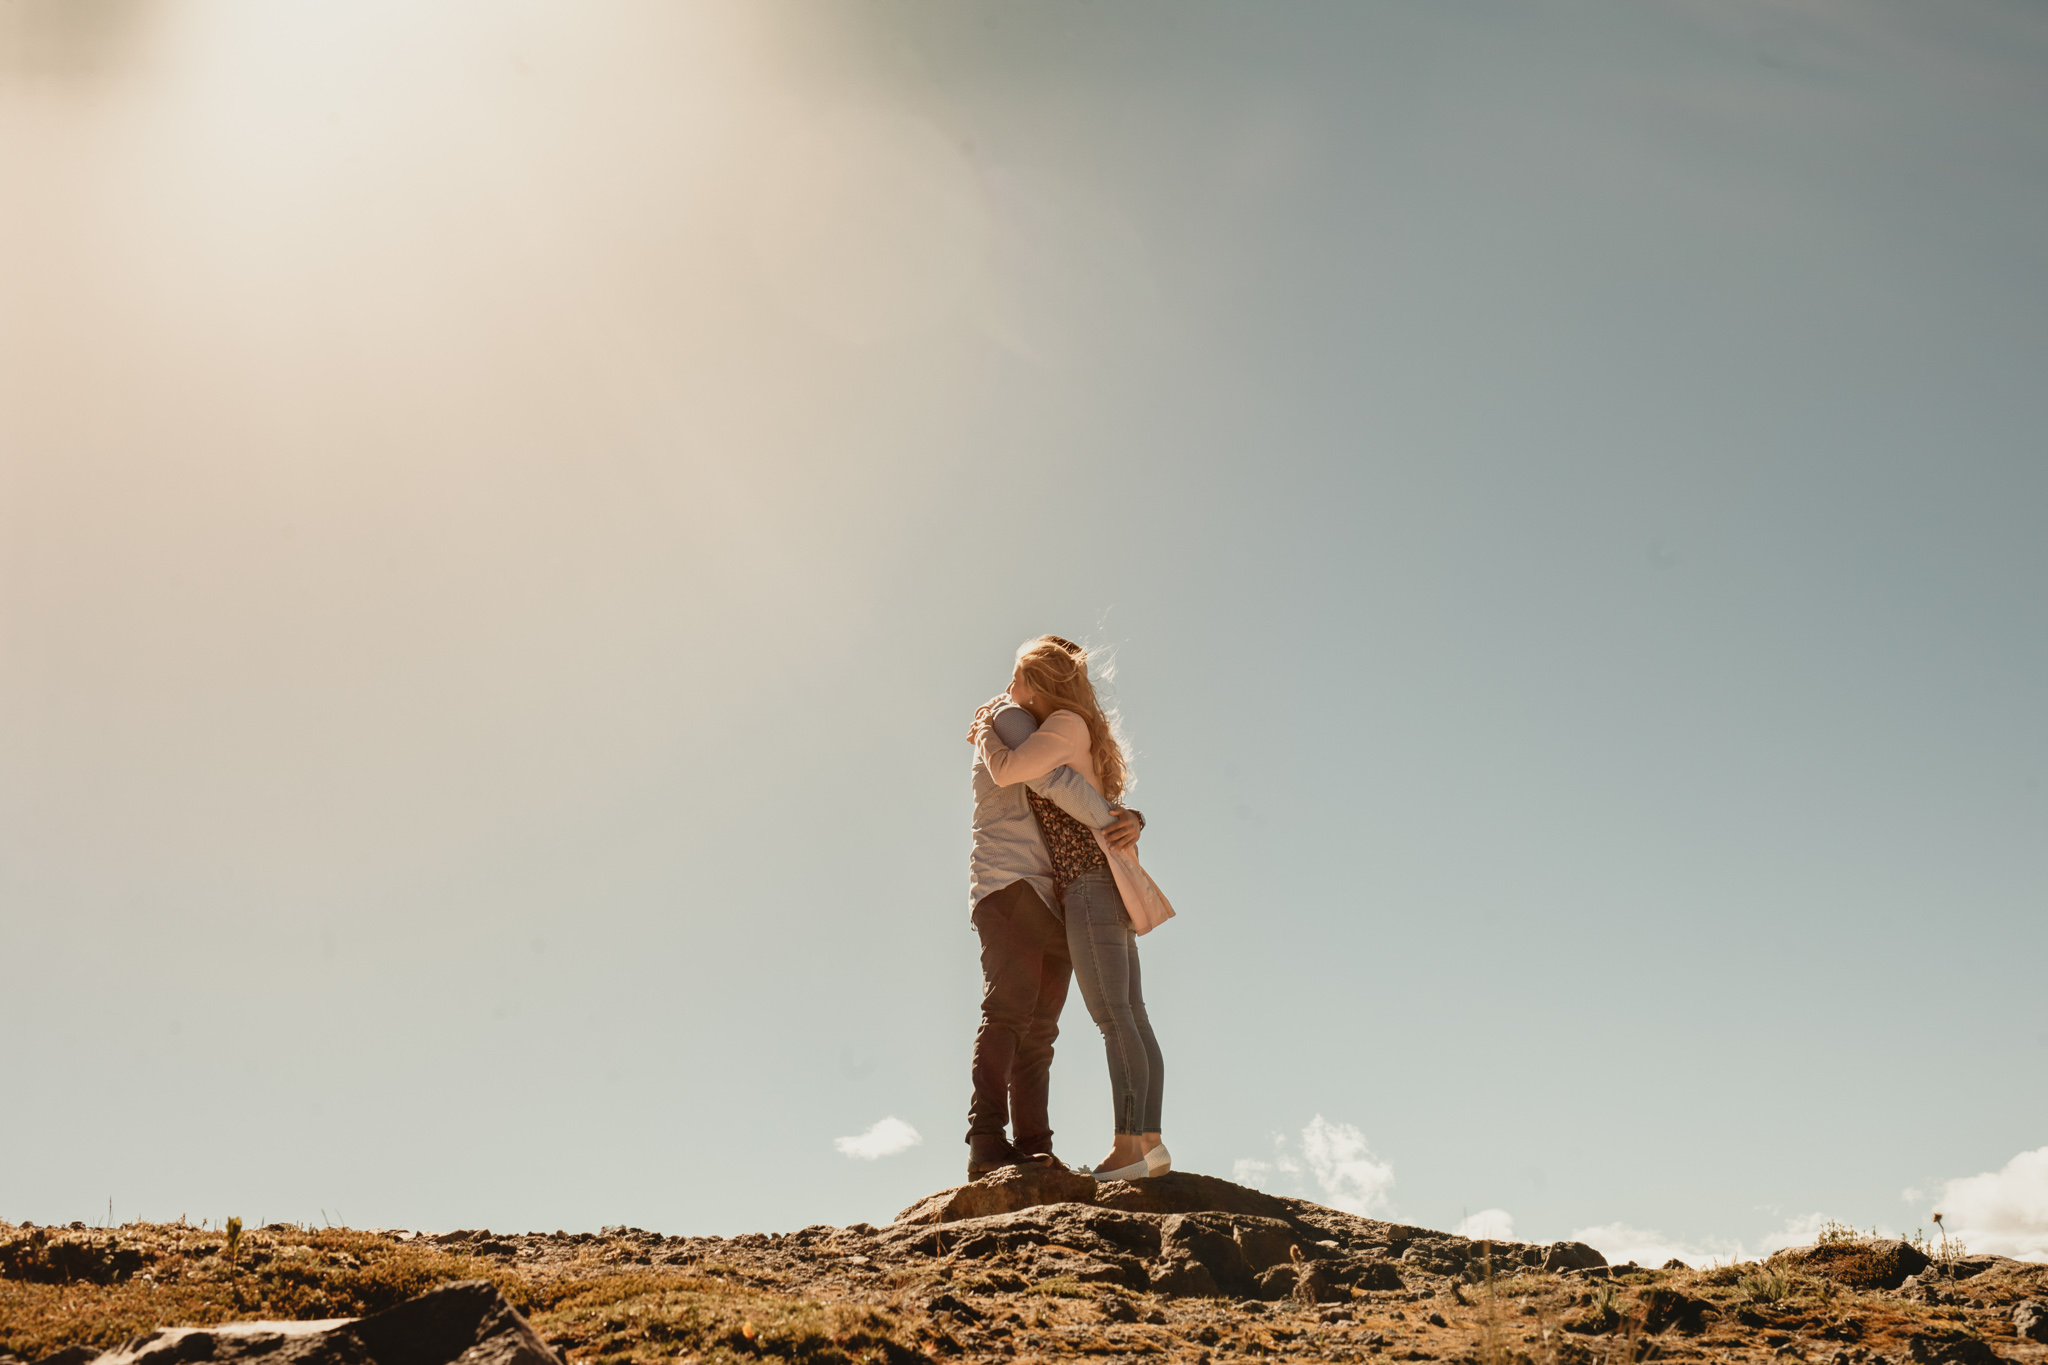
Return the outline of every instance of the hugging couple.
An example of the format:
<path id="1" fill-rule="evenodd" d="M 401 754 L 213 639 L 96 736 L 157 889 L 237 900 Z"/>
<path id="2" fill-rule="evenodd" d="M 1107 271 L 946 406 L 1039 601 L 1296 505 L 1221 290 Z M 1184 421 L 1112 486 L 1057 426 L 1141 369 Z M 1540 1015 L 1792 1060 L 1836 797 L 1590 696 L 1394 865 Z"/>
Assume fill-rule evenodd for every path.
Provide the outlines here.
<path id="1" fill-rule="evenodd" d="M 1127 757 L 1115 720 L 1097 701 L 1084 648 L 1049 634 L 1021 646 L 1007 690 L 977 710 L 967 738 L 973 747 L 972 923 L 980 937 L 984 992 L 973 1054 L 968 1174 L 971 1181 L 1009 1164 L 1065 1165 L 1054 1155 L 1047 1108 L 1050 1063 L 1070 977 L 1078 981 L 1087 1010 L 1104 1037 L 1114 1114 L 1114 1144 L 1092 1173 L 1098 1181 L 1141 1179 L 1172 1169 L 1161 1135 L 1163 1060 L 1144 1004 L 1136 940 L 1174 913 L 1136 858 L 1143 815 L 1120 804 L 1129 783 Z"/>

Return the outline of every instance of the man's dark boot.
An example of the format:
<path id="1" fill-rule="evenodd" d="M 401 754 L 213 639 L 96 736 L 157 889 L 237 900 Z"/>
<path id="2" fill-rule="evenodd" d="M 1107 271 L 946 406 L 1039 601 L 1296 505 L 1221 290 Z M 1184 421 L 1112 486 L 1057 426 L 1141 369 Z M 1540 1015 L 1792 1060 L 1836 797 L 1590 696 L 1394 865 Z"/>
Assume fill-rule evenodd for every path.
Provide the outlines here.
<path id="1" fill-rule="evenodd" d="M 978 1180 L 1004 1167 L 1023 1164 L 1024 1159 L 1003 1133 L 990 1134 L 969 1134 L 968 1141 L 970 1151 L 968 1165 L 968 1177 L 970 1181 Z"/>
<path id="2" fill-rule="evenodd" d="M 1053 1152 L 1051 1133 L 1038 1136 L 1020 1136 L 1014 1146 L 1020 1158 L 1027 1163 L 1063 1171 L 1070 1169 Z"/>

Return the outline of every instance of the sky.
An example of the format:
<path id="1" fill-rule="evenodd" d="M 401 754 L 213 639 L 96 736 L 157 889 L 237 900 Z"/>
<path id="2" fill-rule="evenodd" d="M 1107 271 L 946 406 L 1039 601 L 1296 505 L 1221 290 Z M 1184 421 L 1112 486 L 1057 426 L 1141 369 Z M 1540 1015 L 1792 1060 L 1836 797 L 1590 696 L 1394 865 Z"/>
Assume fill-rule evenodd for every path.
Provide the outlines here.
<path id="1" fill-rule="evenodd" d="M 1938 1211 L 1973 1248 L 2048 1260 L 2048 448 L 2048 11 L 2022 0 L 1477 0 L 1266 5 L 1135 0 L 380 3 L 10 0 L 0 14 L 0 1085 L 0 1219 L 278 1219 L 369 1227 L 745 1232 L 876 1221 L 960 1179 L 979 965 L 968 918 L 969 717 L 1041 631 L 1089 641 L 1132 741 L 1146 862 L 1181 914 L 1141 943 L 1176 1165 L 1431 1228 L 1592 1242 L 1614 1259 L 1727 1259 L 1808 1238 L 1824 1219 L 1909 1233 Z M 1097 1159 L 1110 1132 L 1101 1042 L 1070 1001 L 1052 1093 L 1060 1151 Z"/>

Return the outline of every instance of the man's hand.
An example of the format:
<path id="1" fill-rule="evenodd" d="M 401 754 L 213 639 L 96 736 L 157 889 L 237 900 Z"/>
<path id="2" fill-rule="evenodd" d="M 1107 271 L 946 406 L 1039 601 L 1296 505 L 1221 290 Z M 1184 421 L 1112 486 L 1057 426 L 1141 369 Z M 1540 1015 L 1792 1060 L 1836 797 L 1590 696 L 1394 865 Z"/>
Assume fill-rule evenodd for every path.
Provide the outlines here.
<path id="1" fill-rule="evenodd" d="M 1113 848 L 1124 849 L 1135 847 L 1142 829 L 1142 822 L 1136 814 L 1128 810 L 1120 810 L 1109 826 L 1105 827 L 1103 833 L 1106 840 Z"/>

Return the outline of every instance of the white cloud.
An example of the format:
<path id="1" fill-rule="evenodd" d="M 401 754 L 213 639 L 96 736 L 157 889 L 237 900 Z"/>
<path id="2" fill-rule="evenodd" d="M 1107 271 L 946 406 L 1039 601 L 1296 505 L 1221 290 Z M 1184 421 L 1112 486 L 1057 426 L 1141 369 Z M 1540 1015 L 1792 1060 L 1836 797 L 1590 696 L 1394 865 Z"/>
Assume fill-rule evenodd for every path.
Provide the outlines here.
<path id="1" fill-rule="evenodd" d="M 834 1139 L 834 1148 L 849 1157 L 870 1161 L 899 1153 L 922 1143 L 923 1137 L 910 1125 L 892 1115 L 877 1122 L 862 1134 Z"/>
<path id="2" fill-rule="evenodd" d="M 1328 1123 L 1319 1113 L 1302 1132 L 1302 1153 L 1331 1207 L 1362 1215 L 1387 1204 L 1387 1193 L 1396 1179 L 1391 1164 L 1378 1160 L 1370 1151 L 1360 1130 L 1350 1125 Z"/>
<path id="3" fill-rule="evenodd" d="M 1933 1209 L 1942 1213 L 1951 1238 L 1959 1238 L 1971 1251 L 2004 1255 L 2027 1260 L 2048 1261 L 2048 1146 L 2015 1155 L 2001 1170 L 1946 1181 Z"/>
<path id="4" fill-rule="evenodd" d="M 1831 1221 L 1825 1214 L 1813 1213 L 1788 1219 L 1782 1229 L 1764 1235 L 1753 1248 L 1737 1239 L 1707 1238 L 1698 1243 L 1665 1237 L 1661 1231 L 1636 1228 L 1620 1222 L 1577 1229 L 1569 1237 L 1599 1250 L 1614 1265 L 1632 1261 L 1645 1267 L 1657 1267 L 1674 1258 L 1695 1268 L 1759 1259 L 1786 1247 L 1814 1243 L 1822 1227 Z"/>
<path id="5" fill-rule="evenodd" d="M 1312 1175 L 1320 1191 L 1321 1202 L 1344 1211 L 1362 1215 L 1384 1208 L 1394 1179 L 1393 1167 L 1373 1156 L 1361 1131 L 1352 1125 L 1330 1123 L 1318 1113 L 1300 1133 L 1299 1159 L 1291 1152 L 1288 1140 L 1283 1134 L 1273 1134 L 1274 1152 L 1272 1159 L 1239 1158 L 1233 1168 L 1234 1179 L 1241 1183 L 1263 1188 L 1267 1180 L 1276 1175 L 1292 1177 L 1291 1183 L 1299 1188 L 1303 1173 Z"/>
<path id="6" fill-rule="evenodd" d="M 1507 1211 L 1497 1208 L 1489 1208 L 1465 1217 L 1453 1230 L 1455 1235 L 1475 1240 L 1513 1241 L 1513 1218 Z"/>

